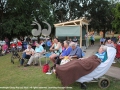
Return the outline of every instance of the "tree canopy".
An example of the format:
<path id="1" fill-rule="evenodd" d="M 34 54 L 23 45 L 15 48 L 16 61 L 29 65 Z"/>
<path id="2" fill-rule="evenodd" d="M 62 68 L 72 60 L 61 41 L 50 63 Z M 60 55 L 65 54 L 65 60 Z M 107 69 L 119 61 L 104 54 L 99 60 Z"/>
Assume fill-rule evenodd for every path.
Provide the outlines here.
<path id="1" fill-rule="evenodd" d="M 113 28 L 118 32 L 120 33 L 120 3 L 117 3 L 116 7 L 114 8 L 113 8 L 112 12 L 113 10 L 114 18 L 115 18 L 113 22 L 112 23 Z"/>
<path id="2" fill-rule="evenodd" d="M 108 30 L 112 30 L 112 26 L 116 29 L 118 30 L 120 24 L 119 23 L 119 4 L 118 4 L 116 5 L 116 3 L 114 0 L 48 0 L 50 1 L 46 0 L 0 0 L 0 32 L 1 36 L 0 38 L 4 36 L 9 35 L 10 37 L 23 35 L 31 35 L 31 31 L 33 27 L 34 26 L 31 26 L 33 20 L 35 19 L 41 24 L 42 28 L 46 28 L 47 26 L 42 23 L 42 21 L 47 21 L 52 27 L 52 34 L 54 34 L 54 28 L 53 24 L 56 23 L 63 22 L 71 20 L 78 19 L 81 17 L 86 17 L 91 20 L 89 27 L 89 28 L 93 28 L 93 29 L 98 31 L 100 30 L 104 30 L 104 32 Z M 112 20 L 114 22 L 111 24 Z M 115 4 L 116 8 L 114 8 L 115 6 Z"/>

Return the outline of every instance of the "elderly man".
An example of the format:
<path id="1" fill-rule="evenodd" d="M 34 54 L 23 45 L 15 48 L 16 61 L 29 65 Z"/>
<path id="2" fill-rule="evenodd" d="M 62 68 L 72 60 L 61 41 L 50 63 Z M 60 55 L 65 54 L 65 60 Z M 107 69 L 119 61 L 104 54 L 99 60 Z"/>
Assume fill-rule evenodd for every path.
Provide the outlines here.
<path id="1" fill-rule="evenodd" d="M 72 42 L 71 41 L 70 47 L 71 45 L 72 50 L 69 55 L 69 59 L 77 59 L 82 57 L 82 51 L 80 47 L 79 46 L 78 47 L 76 43 Z"/>
<path id="2" fill-rule="evenodd" d="M 30 65 L 34 60 L 35 62 L 35 64 L 33 65 L 37 66 L 38 64 L 38 60 L 40 56 L 44 53 L 44 49 L 43 46 L 39 45 L 37 42 L 36 42 L 35 46 L 36 44 L 35 52 L 33 52 L 31 57 L 30 58 L 28 62 L 25 66 L 25 67 L 30 66 Z"/>
<path id="3" fill-rule="evenodd" d="M 56 68 L 56 73 L 57 77 L 61 80 L 61 82 L 64 87 L 68 86 L 68 85 L 73 83 L 78 79 L 83 76 L 88 74 L 94 70 L 99 64 L 106 61 L 107 59 L 107 51 L 106 53 L 107 47 L 105 46 L 101 46 L 96 54 L 91 56 L 87 58 L 82 58 L 75 60 L 73 60 L 67 63 L 68 64 L 61 65 L 57 65 Z"/>

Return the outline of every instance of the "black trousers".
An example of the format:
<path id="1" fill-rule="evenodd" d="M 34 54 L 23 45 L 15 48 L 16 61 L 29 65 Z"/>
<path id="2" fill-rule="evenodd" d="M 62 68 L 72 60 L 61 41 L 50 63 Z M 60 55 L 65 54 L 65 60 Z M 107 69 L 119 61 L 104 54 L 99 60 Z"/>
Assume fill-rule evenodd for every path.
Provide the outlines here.
<path id="1" fill-rule="evenodd" d="M 94 45 L 94 40 L 91 40 L 91 45 Z"/>

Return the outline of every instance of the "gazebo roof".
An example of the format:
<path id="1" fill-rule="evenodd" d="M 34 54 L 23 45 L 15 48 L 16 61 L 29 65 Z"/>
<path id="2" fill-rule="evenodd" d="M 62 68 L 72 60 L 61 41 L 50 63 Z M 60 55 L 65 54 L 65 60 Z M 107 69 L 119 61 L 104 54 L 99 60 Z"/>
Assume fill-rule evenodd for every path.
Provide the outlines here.
<path id="1" fill-rule="evenodd" d="M 56 24 L 54 24 L 55 27 L 60 26 L 70 26 L 81 25 L 79 26 L 85 25 L 89 25 L 90 20 L 88 20 L 84 17 L 83 17 L 80 19 L 74 20 L 60 23 Z"/>

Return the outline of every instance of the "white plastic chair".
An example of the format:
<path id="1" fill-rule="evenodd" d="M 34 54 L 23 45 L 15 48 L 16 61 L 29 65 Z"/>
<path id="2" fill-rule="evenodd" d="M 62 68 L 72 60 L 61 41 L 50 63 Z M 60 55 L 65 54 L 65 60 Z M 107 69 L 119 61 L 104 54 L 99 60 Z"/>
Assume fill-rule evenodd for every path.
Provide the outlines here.
<path id="1" fill-rule="evenodd" d="M 39 56 L 39 61 L 38 59 L 40 67 L 41 65 L 41 59 L 44 58 L 45 58 L 46 62 L 47 65 L 47 58 L 49 58 L 50 54 L 49 52 L 45 52 L 44 54 Z"/>

